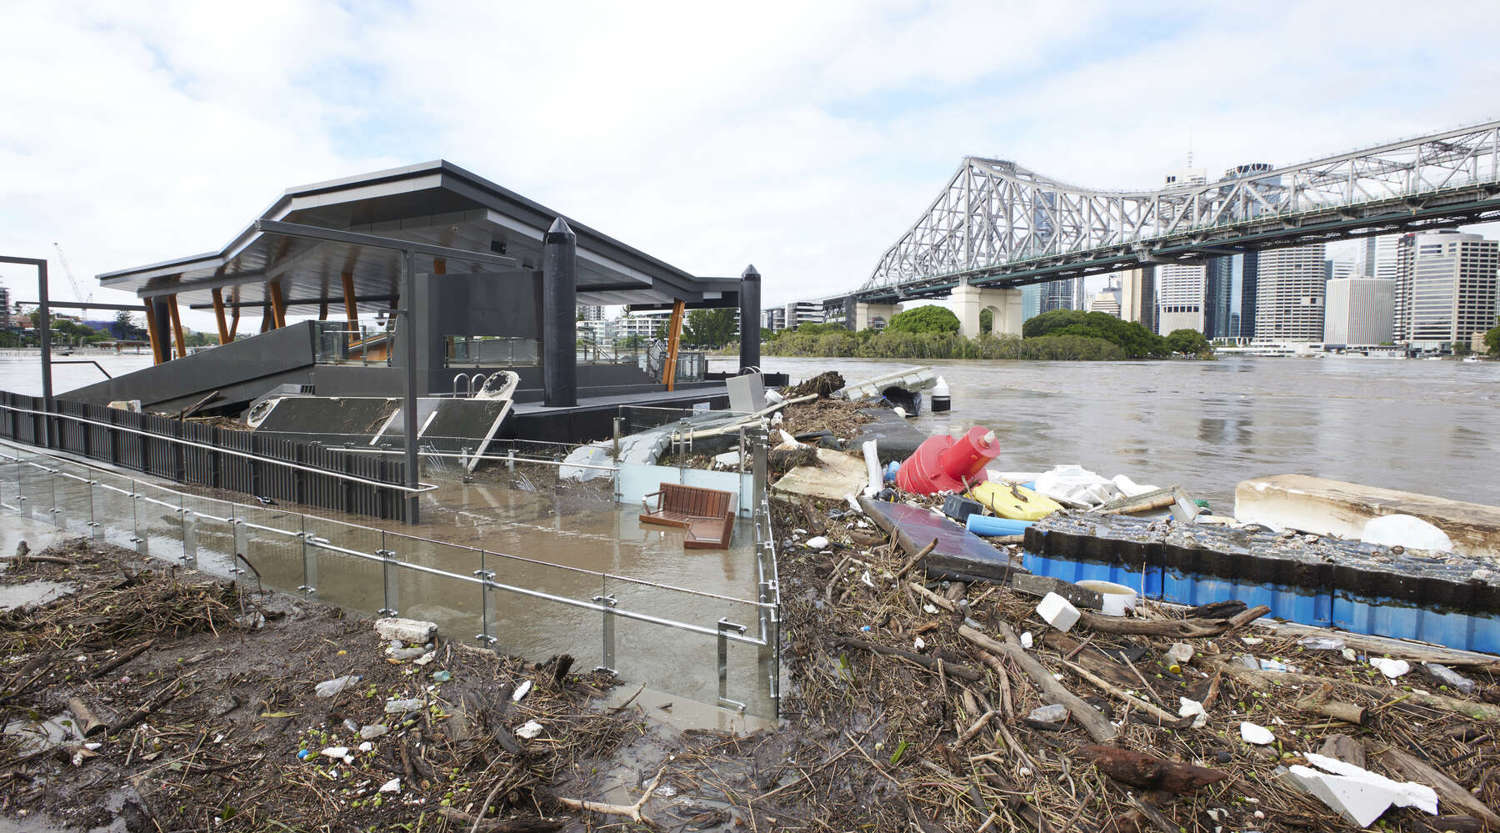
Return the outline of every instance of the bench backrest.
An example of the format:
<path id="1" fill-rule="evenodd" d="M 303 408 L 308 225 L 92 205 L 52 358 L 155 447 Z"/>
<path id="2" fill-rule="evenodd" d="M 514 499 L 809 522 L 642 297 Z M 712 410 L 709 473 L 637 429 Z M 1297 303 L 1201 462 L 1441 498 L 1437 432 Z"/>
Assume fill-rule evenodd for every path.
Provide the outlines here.
<path id="1" fill-rule="evenodd" d="M 664 483 L 660 485 L 662 511 L 682 513 L 686 515 L 702 517 L 721 517 L 730 514 L 733 493 L 699 487 Z"/>

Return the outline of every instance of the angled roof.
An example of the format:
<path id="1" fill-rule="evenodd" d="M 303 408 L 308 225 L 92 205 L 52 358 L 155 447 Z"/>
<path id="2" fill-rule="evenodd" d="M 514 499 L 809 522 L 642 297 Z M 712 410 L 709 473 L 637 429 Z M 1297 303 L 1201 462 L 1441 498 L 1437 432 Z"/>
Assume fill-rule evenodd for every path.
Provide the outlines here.
<path id="1" fill-rule="evenodd" d="M 542 235 L 557 217 L 563 216 L 577 235 L 579 303 L 612 304 L 652 304 L 681 299 L 693 304 L 728 304 L 738 282 L 697 277 L 444 160 L 439 160 L 288 189 L 257 219 L 286 221 L 412 240 L 483 252 L 500 252 L 517 260 L 523 268 L 540 268 Z M 336 309 L 342 298 L 341 275 L 351 272 L 361 312 L 387 309 L 396 291 L 399 255 L 389 250 L 258 233 L 251 224 L 220 250 L 97 275 L 102 286 L 138 293 L 142 298 L 176 293 L 180 303 L 199 308 L 211 305 L 211 290 L 221 288 L 226 303 L 258 307 L 267 300 L 267 282 L 277 280 L 289 306 L 304 307 L 330 297 Z M 444 265 L 448 273 L 482 270 L 476 265 L 450 262 Z M 432 260 L 418 258 L 417 270 L 432 269 Z"/>

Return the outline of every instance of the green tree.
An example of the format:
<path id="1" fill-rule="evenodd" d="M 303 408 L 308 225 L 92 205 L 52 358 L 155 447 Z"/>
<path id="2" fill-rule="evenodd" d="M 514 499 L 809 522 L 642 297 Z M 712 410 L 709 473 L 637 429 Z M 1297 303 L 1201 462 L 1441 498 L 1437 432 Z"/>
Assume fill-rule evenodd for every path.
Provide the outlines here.
<path id="1" fill-rule="evenodd" d="M 1497 319 L 1497 326 L 1487 331 L 1484 337 L 1484 341 L 1490 357 L 1500 358 L 1500 319 Z"/>
<path id="2" fill-rule="evenodd" d="M 1074 335 L 1105 340 L 1119 346 L 1129 358 L 1138 358 L 1167 355 L 1168 351 L 1163 339 L 1136 322 L 1128 322 L 1106 313 L 1075 310 L 1053 310 L 1031 318 L 1023 324 L 1023 336 L 1028 339 L 1052 335 Z"/>
<path id="3" fill-rule="evenodd" d="M 1165 337 L 1165 346 L 1172 354 L 1198 355 L 1211 350 L 1211 346 L 1205 336 L 1196 329 L 1175 329 Z"/>
<path id="4" fill-rule="evenodd" d="M 994 314 L 992 309 L 985 308 L 980 311 L 979 320 L 979 328 L 981 333 L 993 333 L 993 324 Z"/>
<path id="5" fill-rule="evenodd" d="M 957 317 L 951 310 L 933 305 L 924 305 L 900 312 L 891 318 L 885 329 L 886 332 L 923 333 L 957 333 L 961 327 Z"/>
<path id="6" fill-rule="evenodd" d="M 693 310 L 688 313 L 682 339 L 689 344 L 706 347 L 721 347 L 736 337 L 735 310 L 728 308 Z"/>

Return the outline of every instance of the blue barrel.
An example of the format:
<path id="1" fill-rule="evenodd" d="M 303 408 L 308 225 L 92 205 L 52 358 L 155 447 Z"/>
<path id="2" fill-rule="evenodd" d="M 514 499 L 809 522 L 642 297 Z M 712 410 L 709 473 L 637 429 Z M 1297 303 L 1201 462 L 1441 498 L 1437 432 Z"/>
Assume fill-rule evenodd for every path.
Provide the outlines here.
<path id="1" fill-rule="evenodd" d="M 1021 535 L 1034 522 L 987 516 L 976 514 L 970 514 L 966 520 L 967 529 L 977 535 L 986 536 L 1004 536 Z"/>

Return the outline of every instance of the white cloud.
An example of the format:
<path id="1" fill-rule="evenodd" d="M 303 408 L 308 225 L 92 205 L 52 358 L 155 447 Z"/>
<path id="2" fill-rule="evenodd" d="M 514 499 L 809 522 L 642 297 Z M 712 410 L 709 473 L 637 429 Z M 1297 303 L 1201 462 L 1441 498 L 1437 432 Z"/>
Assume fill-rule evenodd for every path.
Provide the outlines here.
<path id="1" fill-rule="evenodd" d="M 242 7 L 185 2 L 168 5 L 21 3 L 2 12 L 8 37 L 0 62 L 0 251 L 45 256 L 61 241 L 79 277 L 218 247 L 287 186 L 442 156 L 698 274 L 735 274 L 751 261 L 765 274 L 767 302 L 838 292 L 861 284 L 885 247 L 923 210 L 965 153 L 1000 156 L 1065 180 L 1104 187 L 1150 187 L 1192 147 L 1197 165 L 1214 171 L 1247 159 L 1287 162 L 1489 116 L 1500 62 L 1486 40 L 1500 20 L 1500 7 L 1466 6 L 1464 17 L 1407 14 L 1398 5 L 1360 2 L 1237 7 L 1167 2 L 1118 10 L 1099 3 L 884 2 L 713 4 L 498 4 L 420 0 L 388 6 L 285 2 Z"/>

